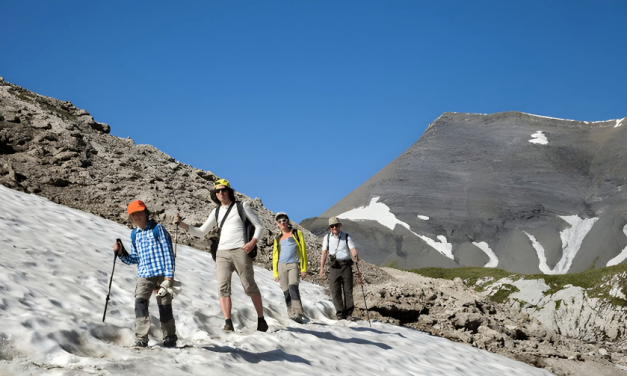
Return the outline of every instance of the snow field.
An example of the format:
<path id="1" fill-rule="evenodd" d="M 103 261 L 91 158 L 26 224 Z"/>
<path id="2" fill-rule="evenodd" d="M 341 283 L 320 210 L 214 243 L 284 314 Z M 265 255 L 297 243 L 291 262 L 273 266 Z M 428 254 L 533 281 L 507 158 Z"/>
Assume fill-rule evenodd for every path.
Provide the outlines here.
<path id="1" fill-rule="evenodd" d="M 173 306 L 180 346 L 188 347 L 174 348 L 129 349 L 134 340 L 134 291 L 136 280 L 136 268 L 117 261 L 106 321 L 101 321 L 113 262 L 112 245 L 119 236 L 129 248 L 129 229 L 105 219 L 61 206 L 39 197 L 13 191 L 0 185 L 0 345 L 0 375 L 12 376 L 35 375 L 228 375 L 273 374 L 288 375 L 320 374 L 355 375 L 547 375 L 551 373 L 503 357 L 407 328 L 374 322 L 371 329 L 366 321 L 350 322 L 331 320 L 334 310 L 323 287 L 304 282 L 300 285 L 305 312 L 312 320 L 308 325 L 299 325 L 288 320 L 282 294 L 270 271 L 256 268 L 256 278 L 264 299 L 265 315 L 270 326 L 268 334 L 255 331 L 257 318 L 249 298 L 244 294 L 237 276 L 233 277 L 233 319 L 237 333 L 222 333 L 223 318 L 219 307 L 213 262 L 209 254 L 184 246 L 178 246 L 176 279 L 183 282 L 183 291 L 174 299 Z M 151 320 L 150 345 L 161 341 L 156 304 L 153 298 L 150 303 Z"/>

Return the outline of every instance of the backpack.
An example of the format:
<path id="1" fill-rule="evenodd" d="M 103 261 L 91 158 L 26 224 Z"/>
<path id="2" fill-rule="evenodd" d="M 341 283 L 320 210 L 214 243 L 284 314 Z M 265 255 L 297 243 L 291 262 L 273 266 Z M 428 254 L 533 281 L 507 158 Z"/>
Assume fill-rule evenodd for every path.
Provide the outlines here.
<path id="1" fill-rule="evenodd" d="M 148 223 L 148 230 L 152 230 L 154 237 L 158 245 L 160 243 L 159 232 L 157 228 L 157 222 L 150 220 Z M 131 241 L 137 252 L 136 236 L 138 228 L 134 228 L 131 233 Z M 164 227 L 163 229 L 166 239 L 166 241 L 171 250 L 173 248 L 172 241 L 170 235 Z"/>
<path id="2" fill-rule="evenodd" d="M 216 260 L 217 249 L 220 238 L 221 230 L 228 216 L 231 209 L 234 205 L 237 207 L 238 213 L 243 223 L 244 233 L 244 240 L 246 244 L 251 241 L 254 235 L 255 227 L 245 214 L 242 202 L 240 201 L 234 201 L 229 207 L 223 218 L 222 222 L 213 229 L 211 235 L 209 236 L 210 246 L 210 252 L 214 261 Z M 258 250 L 257 244 L 248 252 L 248 256 L 255 260 Z M 220 206 L 217 206 L 215 213 L 216 223 L 218 223 L 218 218 Z"/>

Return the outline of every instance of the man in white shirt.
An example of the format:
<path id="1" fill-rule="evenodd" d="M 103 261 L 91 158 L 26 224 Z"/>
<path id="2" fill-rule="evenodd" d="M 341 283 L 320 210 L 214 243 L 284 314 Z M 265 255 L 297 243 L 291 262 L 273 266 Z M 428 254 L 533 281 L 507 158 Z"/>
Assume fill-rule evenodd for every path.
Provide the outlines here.
<path id="1" fill-rule="evenodd" d="M 203 225 L 199 228 L 185 224 L 177 213 L 173 223 L 177 223 L 185 230 L 197 237 L 203 237 L 217 225 L 221 226 L 220 238 L 216 254 L 216 273 L 219 290 L 221 310 L 225 318 L 224 331 L 233 331 L 234 327 L 231 318 L 231 280 L 232 272 L 236 271 L 239 276 L 246 294 L 251 297 L 252 302 L 258 315 L 258 323 L 257 330 L 265 332 L 268 326 L 263 316 L 262 298 L 254 278 L 253 259 L 248 254 L 253 248 L 262 234 L 263 228 L 254 210 L 245 202 L 241 204 L 246 217 L 256 228 L 252 239 L 246 243 L 244 220 L 239 215 L 233 189 L 228 181 L 223 178 L 214 183 L 214 190 L 211 197 L 219 205 L 211 213 Z M 218 213 L 216 222 L 216 209 Z"/>
<path id="2" fill-rule="evenodd" d="M 337 217 L 330 217 L 329 222 L 330 232 L 323 239 L 320 273 L 320 277 L 325 277 L 325 263 L 328 255 L 330 260 L 329 279 L 329 286 L 331 291 L 333 303 L 336 309 L 337 320 L 353 320 L 352 313 L 354 309 L 353 294 L 353 277 L 352 268 L 353 262 L 359 262 L 357 250 L 351 238 L 348 234 L 341 231 L 341 224 Z"/>

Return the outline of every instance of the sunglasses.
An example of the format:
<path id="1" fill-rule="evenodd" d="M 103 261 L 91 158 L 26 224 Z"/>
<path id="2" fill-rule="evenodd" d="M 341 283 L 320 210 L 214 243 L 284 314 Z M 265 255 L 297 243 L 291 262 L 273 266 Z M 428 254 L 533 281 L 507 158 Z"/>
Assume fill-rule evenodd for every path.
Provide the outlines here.
<path id="1" fill-rule="evenodd" d="M 216 189 L 216 193 L 223 193 L 228 191 L 228 188 L 219 188 L 221 189 Z"/>
<path id="2" fill-rule="evenodd" d="M 334 224 L 329 226 L 331 229 L 337 227 L 339 228 L 341 225 L 342 224 Z"/>
<path id="3" fill-rule="evenodd" d="M 288 221 L 288 220 L 284 218 L 280 218 L 282 219 L 277 220 L 277 223 L 287 223 Z"/>

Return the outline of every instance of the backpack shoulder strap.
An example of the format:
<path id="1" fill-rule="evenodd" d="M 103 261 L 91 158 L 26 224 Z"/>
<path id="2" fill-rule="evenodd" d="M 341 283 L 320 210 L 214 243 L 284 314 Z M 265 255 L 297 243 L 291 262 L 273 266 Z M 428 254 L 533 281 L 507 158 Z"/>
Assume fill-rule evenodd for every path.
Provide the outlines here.
<path id="1" fill-rule="evenodd" d="M 243 203 L 240 201 L 236 201 L 237 210 L 243 225 L 244 241 L 247 242 L 249 241 L 248 236 L 247 223 L 250 223 L 252 227 L 252 222 L 249 221 L 246 215 L 243 207 Z"/>
<path id="2" fill-rule="evenodd" d="M 165 236 L 166 241 L 171 250 L 173 249 L 173 246 L 170 234 L 169 233 L 165 227 L 161 225 L 161 227 Z M 160 240 L 159 234 L 158 223 L 155 222 L 152 230 L 154 238 L 156 239 L 157 243 L 160 243 L 159 238 Z"/>
<path id="3" fill-rule="evenodd" d="M 347 250 L 351 251 L 350 250 L 349 244 L 348 242 L 349 234 L 347 233 L 345 233 L 346 236 L 345 240 L 346 242 Z"/>
<path id="4" fill-rule="evenodd" d="M 137 228 L 134 228 L 131 233 L 131 241 L 136 251 L 137 251 L 137 247 L 135 243 L 137 232 Z"/>
<path id="5" fill-rule="evenodd" d="M 244 211 L 243 205 L 241 201 L 237 201 L 235 202 L 237 207 L 238 213 L 242 221 L 245 222 L 247 218 L 247 217 Z"/>
<path id="6" fill-rule="evenodd" d="M 300 241 L 299 231 L 298 229 L 294 229 L 293 228 L 292 233 L 297 243 L 301 242 Z"/>
<path id="7" fill-rule="evenodd" d="M 219 212 L 220 208 L 219 204 L 216 208 L 215 213 L 216 226 L 217 226 L 219 222 L 218 219 Z"/>
<path id="8" fill-rule="evenodd" d="M 231 203 L 228 208 L 220 224 L 219 223 L 219 228 L 222 228 L 231 210 L 234 205 L 234 203 Z M 217 214 L 218 210 L 216 210 L 216 223 L 217 221 Z"/>
<path id="9" fill-rule="evenodd" d="M 330 248 L 330 231 L 327 235 L 327 247 Z M 328 249 L 326 250 L 330 252 L 330 249 Z"/>

